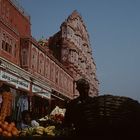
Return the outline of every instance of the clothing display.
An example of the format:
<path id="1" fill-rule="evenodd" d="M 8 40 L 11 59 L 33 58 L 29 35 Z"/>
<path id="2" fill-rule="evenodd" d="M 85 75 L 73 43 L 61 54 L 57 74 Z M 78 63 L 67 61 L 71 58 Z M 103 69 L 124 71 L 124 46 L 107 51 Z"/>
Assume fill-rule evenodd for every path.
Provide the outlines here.
<path id="1" fill-rule="evenodd" d="M 29 105 L 28 100 L 28 96 L 23 94 L 23 95 L 20 96 L 17 102 L 17 119 L 18 121 L 21 120 L 21 114 L 24 110 L 28 110 Z"/>

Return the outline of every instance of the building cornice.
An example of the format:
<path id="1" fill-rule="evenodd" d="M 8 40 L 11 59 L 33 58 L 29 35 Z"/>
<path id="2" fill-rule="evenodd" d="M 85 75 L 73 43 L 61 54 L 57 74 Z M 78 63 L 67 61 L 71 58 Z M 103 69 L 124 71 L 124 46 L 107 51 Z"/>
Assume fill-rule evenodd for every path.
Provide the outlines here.
<path id="1" fill-rule="evenodd" d="M 17 0 L 9 0 L 10 4 L 11 3 L 13 7 L 17 9 L 18 12 L 22 15 L 24 15 L 22 16 L 26 18 L 24 19 L 27 19 L 30 23 L 30 16 L 19 3 Z"/>

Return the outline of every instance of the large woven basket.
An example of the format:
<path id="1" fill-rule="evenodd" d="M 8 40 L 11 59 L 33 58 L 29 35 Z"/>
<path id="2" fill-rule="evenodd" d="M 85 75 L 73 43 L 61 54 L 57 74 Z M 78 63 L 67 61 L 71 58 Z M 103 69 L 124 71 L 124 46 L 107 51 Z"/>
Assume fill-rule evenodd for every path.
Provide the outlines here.
<path id="1" fill-rule="evenodd" d="M 84 106 L 84 112 L 86 123 L 87 126 L 92 133 L 97 134 L 102 134 L 100 133 L 109 134 L 120 134 L 133 133 L 137 133 L 138 130 L 139 132 L 138 128 L 140 128 L 140 106 L 139 102 L 130 98 L 126 97 L 109 95 L 101 95 L 103 96 L 94 97 L 92 101 L 88 103 Z"/>

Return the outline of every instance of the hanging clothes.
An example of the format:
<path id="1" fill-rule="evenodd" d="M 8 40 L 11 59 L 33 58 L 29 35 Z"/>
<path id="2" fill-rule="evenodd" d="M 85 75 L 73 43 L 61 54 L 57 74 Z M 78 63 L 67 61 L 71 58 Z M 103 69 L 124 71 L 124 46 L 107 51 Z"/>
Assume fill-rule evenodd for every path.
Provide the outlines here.
<path id="1" fill-rule="evenodd" d="M 17 121 L 20 121 L 21 119 L 21 114 L 24 110 L 28 110 L 29 109 L 28 96 L 23 94 L 23 95 L 20 96 L 17 102 L 17 110 L 18 108 L 17 113 Z"/>

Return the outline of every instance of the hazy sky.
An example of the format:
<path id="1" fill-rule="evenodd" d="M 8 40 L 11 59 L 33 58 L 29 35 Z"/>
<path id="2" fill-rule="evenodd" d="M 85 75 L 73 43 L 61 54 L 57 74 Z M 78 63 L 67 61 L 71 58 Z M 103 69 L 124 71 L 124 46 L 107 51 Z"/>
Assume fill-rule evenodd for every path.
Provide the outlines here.
<path id="1" fill-rule="evenodd" d="M 100 83 L 100 94 L 110 94 L 130 97 L 140 101 L 140 61 L 140 0 L 18 0 L 24 9 L 28 12 L 31 17 L 32 31 L 32 36 L 36 38 L 37 40 L 42 37 L 48 38 L 58 31 L 62 22 L 74 11 L 72 10 L 77 10 L 81 15 L 87 27 L 88 32 L 90 37 L 91 46 L 93 50 L 93 55 L 97 68 L 97 77 Z"/>

